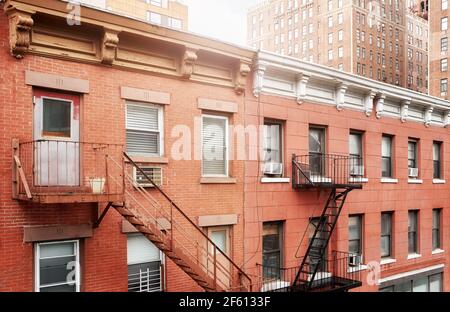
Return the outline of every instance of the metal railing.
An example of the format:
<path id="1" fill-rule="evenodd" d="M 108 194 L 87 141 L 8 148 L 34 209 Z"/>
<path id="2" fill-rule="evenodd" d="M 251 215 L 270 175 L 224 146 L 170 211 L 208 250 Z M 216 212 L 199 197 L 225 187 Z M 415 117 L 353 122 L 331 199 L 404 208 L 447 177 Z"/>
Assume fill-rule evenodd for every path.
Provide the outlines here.
<path id="1" fill-rule="evenodd" d="M 362 158 L 357 156 L 338 155 L 317 153 L 311 153 L 307 155 L 293 155 L 292 160 L 292 173 L 293 187 L 296 188 L 308 187 L 320 185 L 357 185 L 361 183 L 360 179 L 364 176 L 364 168 Z"/>
<path id="2" fill-rule="evenodd" d="M 247 274 L 198 227 L 159 186 L 155 184 L 139 166 L 124 152 L 124 159 L 127 165 L 124 171 L 125 183 L 125 195 L 126 207 L 139 217 L 144 223 L 153 225 L 160 229 L 167 239 L 170 245 L 170 249 L 173 251 L 177 250 L 182 252 L 189 260 L 193 266 L 191 269 L 198 269 L 203 276 L 207 276 L 214 283 L 213 287 L 217 290 L 230 291 L 251 291 L 251 280 Z M 148 189 L 137 183 L 132 175 L 133 167 L 149 180 L 153 187 L 152 189 Z M 116 166 L 120 167 L 123 162 L 116 162 Z"/>
<path id="3" fill-rule="evenodd" d="M 124 145 L 53 140 L 36 140 L 27 142 L 17 142 L 13 148 L 15 167 L 21 183 L 17 183 L 16 195 L 38 194 L 53 194 L 57 195 L 68 194 L 97 194 L 116 195 L 123 194 L 123 173 L 112 165 L 112 158 L 121 159 Z M 108 177 L 112 176 L 116 178 L 114 182 Z"/>
<path id="4" fill-rule="evenodd" d="M 329 257 L 326 257 L 321 261 L 311 265 L 318 265 L 319 269 L 314 278 L 309 289 L 303 285 L 295 285 L 296 277 L 299 272 L 300 266 L 281 268 L 259 265 L 259 270 L 261 275 L 258 282 L 254 285 L 254 290 L 264 292 L 274 292 L 323 291 L 335 291 L 341 289 L 345 290 L 361 286 L 362 267 L 360 261 L 353 263 L 352 258 L 360 258 L 360 256 L 344 252 L 333 251 Z M 301 273 L 300 279 L 311 281 L 312 274 L 305 272 L 313 272 L 314 268 L 310 267 Z"/>
<path id="5" fill-rule="evenodd" d="M 128 273 L 128 292 L 159 292 L 163 291 L 163 266 L 159 264 L 158 269 L 153 269 L 147 268 L 144 270 L 140 270 L 136 273 Z"/>

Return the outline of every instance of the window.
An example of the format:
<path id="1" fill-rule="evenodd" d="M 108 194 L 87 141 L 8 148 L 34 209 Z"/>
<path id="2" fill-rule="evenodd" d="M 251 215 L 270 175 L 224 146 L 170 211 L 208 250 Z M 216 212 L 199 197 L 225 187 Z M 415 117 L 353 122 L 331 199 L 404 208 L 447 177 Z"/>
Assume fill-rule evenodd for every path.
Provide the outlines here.
<path id="1" fill-rule="evenodd" d="M 441 292 L 443 291 L 442 282 L 442 273 L 437 273 L 439 274 L 436 274 L 429 276 L 429 292 Z"/>
<path id="2" fill-rule="evenodd" d="M 328 44 L 332 44 L 333 42 L 333 33 L 329 33 L 328 36 Z"/>
<path id="3" fill-rule="evenodd" d="M 417 157 L 417 148 L 418 142 L 415 140 L 409 140 L 408 145 L 408 168 L 410 169 L 414 169 L 418 168 Z"/>
<path id="4" fill-rule="evenodd" d="M 342 24 L 343 22 L 343 13 L 339 13 L 338 16 L 338 24 Z"/>
<path id="5" fill-rule="evenodd" d="M 331 27 L 329 28 L 333 27 L 333 19 L 331 15 L 329 18 L 328 16 L 328 27 Z"/>
<path id="6" fill-rule="evenodd" d="M 128 102 L 126 105 L 126 135 L 127 153 L 134 155 L 147 156 L 151 157 L 154 156 L 158 157 L 163 155 L 163 118 L 162 107 L 157 105 L 134 103 Z"/>
<path id="7" fill-rule="evenodd" d="M 146 237 L 141 234 L 130 234 L 127 238 L 127 253 L 128 275 L 128 292 L 158 292 L 163 291 L 163 281 L 162 277 L 163 269 L 163 256 L 159 249 L 149 241 Z"/>
<path id="8" fill-rule="evenodd" d="M 447 10 L 448 8 L 448 0 L 441 0 L 441 10 Z"/>
<path id="9" fill-rule="evenodd" d="M 446 58 L 444 58 L 440 60 L 440 67 L 441 71 L 447 71 L 448 69 L 448 59 Z"/>
<path id="10" fill-rule="evenodd" d="M 282 152 L 283 148 L 282 139 L 282 122 L 264 121 L 264 144 L 263 148 L 264 152 L 264 160 L 266 164 L 276 164 L 280 166 L 280 170 L 278 174 L 281 175 L 282 173 L 282 163 L 283 165 L 282 156 L 283 158 Z"/>
<path id="11" fill-rule="evenodd" d="M 381 214 L 381 257 L 384 258 L 389 258 L 393 256 L 393 252 L 392 247 L 393 243 L 392 234 L 392 225 L 393 213 L 389 212 L 384 212 L 382 213 Z"/>
<path id="12" fill-rule="evenodd" d="M 446 31 L 448 28 L 448 17 L 445 17 L 441 18 L 441 31 Z"/>
<path id="13" fill-rule="evenodd" d="M 72 104 L 72 102 L 59 99 L 44 98 L 43 99 L 43 117 L 42 136 L 63 137 L 70 137 L 71 135 Z"/>
<path id="14" fill-rule="evenodd" d="M 433 142 L 433 178 L 436 179 L 441 179 L 442 177 L 441 171 L 442 173 L 441 166 L 441 149 L 442 143 L 440 142 L 435 142 L 437 141 Z"/>
<path id="15" fill-rule="evenodd" d="M 393 177 L 392 170 L 392 138 L 391 136 L 383 135 L 382 138 L 382 177 L 389 178 Z"/>
<path id="16" fill-rule="evenodd" d="M 446 77 L 445 79 L 441 79 L 440 84 L 440 88 L 441 94 L 446 94 L 448 90 L 448 80 Z"/>
<path id="17" fill-rule="evenodd" d="M 363 161 L 362 146 L 362 133 L 352 132 L 351 131 L 349 139 L 349 145 L 350 167 L 350 174 L 353 176 L 360 176 L 360 177 L 364 175 Z"/>
<path id="18" fill-rule="evenodd" d="M 182 27 L 182 20 L 175 18 L 170 18 L 170 27 L 174 28 L 175 29 L 181 29 Z"/>
<path id="19" fill-rule="evenodd" d="M 343 58 L 344 54 L 343 47 L 339 47 L 338 50 L 338 56 L 339 58 Z"/>
<path id="20" fill-rule="evenodd" d="M 283 227 L 281 222 L 271 222 L 263 224 L 263 269 L 263 274 L 264 278 L 276 279 L 280 279 L 280 269 L 282 266 L 282 248 L 283 244 L 282 237 L 282 229 Z"/>
<path id="21" fill-rule="evenodd" d="M 40 292 L 80 292 L 79 244 L 79 241 L 64 241 L 60 242 L 39 243 L 35 245 L 35 291 Z"/>
<path id="22" fill-rule="evenodd" d="M 446 37 L 442 38 L 441 39 L 441 52 L 446 52 L 448 49 L 448 38 Z"/>
<path id="23" fill-rule="evenodd" d="M 441 220 L 442 213 L 442 209 L 433 209 L 432 222 L 432 250 L 442 249 L 441 238 L 441 228 L 442 218 Z"/>
<path id="24" fill-rule="evenodd" d="M 331 50 L 328 50 L 328 59 L 329 61 L 333 60 L 333 50 L 329 49 Z"/>
<path id="25" fill-rule="evenodd" d="M 228 118 L 220 116 L 204 115 L 202 117 L 202 176 L 228 176 Z"/>
<path id="26" fill-rule="evenodd" d="M 339 30 L 338 33 L 338 41 L 342 41 L 343 39 L 343 30 Z"/>
<path id="27" fill-rule="evenodd" d="M 162 22 L 162 18 L 161 14 L 156 13 L 152 12 L 148 11 L 150 12 L 147 12 L 147 18 L 151 23 L 158 24 L 160 25 Z"/>
<path id="28" fill-rule="evenodd" d="M 412 210 L 408 212 L 408 250 L 409 254 L 417 254 L 418 252 L 418 211 L 416 210 Z"/>
<path id="29" fill-rule="evenodd" d="M 216 226 L 214 227 L 209 227 L 207 231 L 208 232 L 208 236 L 211 240 L 224 254 L 229 255 L 230 245 L 230 227 L 226 226 Z"/>
<path id="30" fill-rule="evenodd" d="M 310 162 L 310 166 L 311 174 L 314 175 L 323 176 L 325 173 L 326 164 L 325 163 L 325 157 L 322 156 L 326 153 L 325 142 L 325 128 L 321 128 L 311 127 L 309 130 L 309 142 Z"/>
<path id="31" fill-rule="evenodd" d="M 349 253 L 354 255 L 361 256 L 363 253 L 363 245 L 362 230 L 362 226 L 363 216 L 361 215 L 354 215 L 349 217 Z"/>

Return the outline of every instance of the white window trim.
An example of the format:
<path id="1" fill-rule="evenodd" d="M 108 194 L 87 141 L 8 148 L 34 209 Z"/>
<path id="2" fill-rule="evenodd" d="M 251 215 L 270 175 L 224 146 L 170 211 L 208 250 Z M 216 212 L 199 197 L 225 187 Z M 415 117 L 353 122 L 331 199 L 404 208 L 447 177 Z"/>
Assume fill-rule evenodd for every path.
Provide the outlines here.
<path id="1" fill-rule="evenodd" d="M 392 178 L 381 178 L 381 183 L 392 184 L 396 184 L 398 183 L 398 179 Z"/>
<path id="2" fill-rule="evenodd" d="M 125 111 L 125 130 L 133 130 L 149 132 L 154 132 L 146 130 L 148 129 L 144 129 L 137 127 L 128 127 L 127 109 L 128 105 L 144 107 L 149 108 L 147 107 L 152 107 L 158 109 L 158 117 L 159 147 L 159 153 L 155 154 L 140 154 L 130 153 L 130 155 L 148 157 L 161 157 L 165 155 L 164 146 L 164 113 L 162 105 L 154 104 L 147 104 L 139 102 L 126 100 L 125 106 L 126 104 Z"/>
<path id="3" fill-rule="evenodd" d="M 421 179 L 408 179 L 408 183 L 411 184 L 423 184 L 423 180 Z"/>
<path id="4" fill-rule="evenodd" d="M 213 177 L 229 177 L 229 151 L 230 153 L 229 144 L 229 118 L 225 116 L 215 115 L 206 114 L 202 114 L 201 131 L 200 135 L 201 137 L 201 144 L 200 148 L 201 158 L 202 159 L 201 164 L 201 176 L 206 178 Z M 216 175 L 207 175 L 203 174 L 203 126 L 204 122 L 203 121 L 204 117 L 211 118 L 220 119 L 225 120 L 225 146 L 226 150 L 225 157 L 226 157 L 225 162 L 225 174 L 223 175 L 218 174 Z"/>
<path id="5" fill-rule="evenodd" d="M 290 183 L 290 178 L 278 178 L 262 177 L 261 179 L 261 183 Z"/>
<path id="6" fill-rule="evenodd" d="M 446 180 L 444 179 L 433 179 L 433 184 L 446 184 Z"/>
<path id="7" fill-rule="evenodd" d="M 408 254 L 407 259 L 410 260 L 420 258 L 422 257 L 422 255 L 417 253 L 412 253 L 414 254 Z"/>
<path id="8" fill-rule="evenodd" d="M 380 265 L 384 265 L 391 264 L 397 262 L 397 260 L 393 258 L 384 258 L 386 259 L 381 259 L 380 264 Z"/>
<path id="9" fill-rule="evenodd" d="M 41 287 L 40 286 L 40 246 L 45 245 L 59 244 L 70 243 L 75 243 L 75 248 L 76 274 L 75 276 L 76 292 L 80 292 L 80 284 L 81 280 L 80 275 L 81 277 L 79 250 L 79 240 L 70 240 L 68 241 L 57 241 L 37 243 L 35 245 L 35 257 L 34 261 L 35 269 L 35 292 L 40 292 Z M 52 284 L 51 286 L 65 285 L 69 283 L 59 283 L 57 284 Z"/>
<path id="10" fill-rule="evenodd" d="M 74 109 L 74 101 L 70 100 L 60 97 L 43 96 L 39 98 L 41 109 L 41 116 L 39 122 L 39 126 L 41 133 L 38 134 L 39 138 L 45 140 L 49 140 L 66 141 L 68 142 L 73 141 L 73 131 Z M 47 99 L 61 101 L 70 103 L 71 107 L 70 126 L 70 136 L 68 137 L 52 136 L 44 136 L 42 132 L 44 127 L 43 121 L 44 117 L 44 99 Z"/>
<path id="11" fill-rule="evenodd" d="M 364 177 L 351 177 L 349 181 L 352 183 L 368 183 L 369 181 L 369 179 Z"/>
<path id="12" fill-rule="evenodd" d="M 445 250 L 441 249 L 442 248 L 438 248 L 432 251 L 432 255 L 440 254 L 445 253 Z"/>

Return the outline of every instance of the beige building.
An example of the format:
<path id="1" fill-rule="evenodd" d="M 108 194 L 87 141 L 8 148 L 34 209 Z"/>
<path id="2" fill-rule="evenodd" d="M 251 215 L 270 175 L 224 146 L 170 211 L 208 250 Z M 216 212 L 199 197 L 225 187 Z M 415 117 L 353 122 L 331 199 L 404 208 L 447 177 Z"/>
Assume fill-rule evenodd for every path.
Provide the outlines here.
<path id="1" fill-rule="evenodd" d="M 177 29 L 188 30 L 188 7 L 179 0 L 79 0 L 84 5 L 91 6 L 129 17 L 147 21 L 151 23 Z"/>
<path id="2" fill-rule="evenodd" d="M 407 55 L 406 28 L 407 13 L 405 1 L 395 0 L 390 1 L 346 0 L 270 0 L 250 9 L 248 13 L 248 44 L 256 48 L 300 58 L 304 60 L 326 65 L 373 79 L 401 86 L 407 87 L 406 60 Z M 422 85 L 426 86 L 426 79 L 422 78 Z"/>
<path id="3" fill-rule="evenodd" d="M 429 63 L 430 69 L 430 94 L 436 96 L 441 97 L 445 99 L 449 99 L 448 88 L 450 73 L 448 68 L 449 52 L 449 21 L 450 17 L 449 2 L 448 0 L 435 0 L 430 2 L 429 3 L 430 37 L 430 59 Z"/>

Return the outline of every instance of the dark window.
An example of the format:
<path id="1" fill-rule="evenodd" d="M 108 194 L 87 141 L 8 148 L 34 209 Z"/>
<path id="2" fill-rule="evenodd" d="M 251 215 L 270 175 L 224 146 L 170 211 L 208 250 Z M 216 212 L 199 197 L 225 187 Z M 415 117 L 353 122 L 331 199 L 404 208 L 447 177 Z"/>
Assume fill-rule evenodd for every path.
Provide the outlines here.
<path id="1" fill-rule="evenodd" d="M 71 102 L 57 99 L 53 99 L 43 98 L 43 136 L 70 137 L 71 133 Z"/>
<path id="2" fill-rule="evenodd" d="M 356 215 L 352 216 L 349 216 L 349 253 L 357 255 L 362 255 L 363 242 L 362 233 L 362 224 L 363 216 L 361 215 Z"/>
<path id="3" fill-rule="evenodd" d="M 392 218 L 393 214 L 390 212 L 386 212 L 388 213 L 382 213 L 381 216 L 381 257 L 385 258 L 393 256 L 392 255 Z"/>
<path id="4" fill-rule="evenodd" d="M 392 178 L 392 137 L 384 135 L 383 134 L 382 141 L 382 177 Z"/>
<path id="5" fill-rule="evenodd" d="M 310 162 L 311 172 L 313 175 L 324 176 L 326 167 L 325 154 L 326 150 L 325 145 L 325 128 L 319 128 L 311 127 L 309 130 L 309 140 Z"/>
<path id="6" fill-rule="evenodd" d="M 414 210 L 415 211 L 409 211 L 408 214 L 408 250 L 409 254 L 414 254 L 418 253 L 418 211 Z"/>
<path id="7" fill-rule="evenodd" d="M 417 141 L 411 140 L 408 143 L 408 168 L 418 168 L 417 165 Z"/>
<path id="8" fill-rule="evenodd" d="M 264 278 L 269 279 L 280 279 L 280 271 L 282 264 L 282 223 L 278 222 L 272 222 L 268 223 L 263 223 L 263 274 Z"/>
<path id="9" fill-rule="evenodd" d="M 436 179 L 440 179 L 442 178 L 441 171 L 441 149 L 442 143 L 440 142 L 433 142 L 433 177 Z"/>
<path id="10" fill-rule="evenodd" d="M 354 133 L 350 133 L 349 142 L 350 167 L 350 174 L 353 176 L 363 176 L 364 174 L 363 162 L 362 137 L 362 133 Z"/>
<path id="11" fill-rule="evenodd" d="M 441 215 L 442 210 L 440 209 L 433 209 L 432 230 L 432 248 L 433 250 L 440 249 L 441 247 Z"/>

